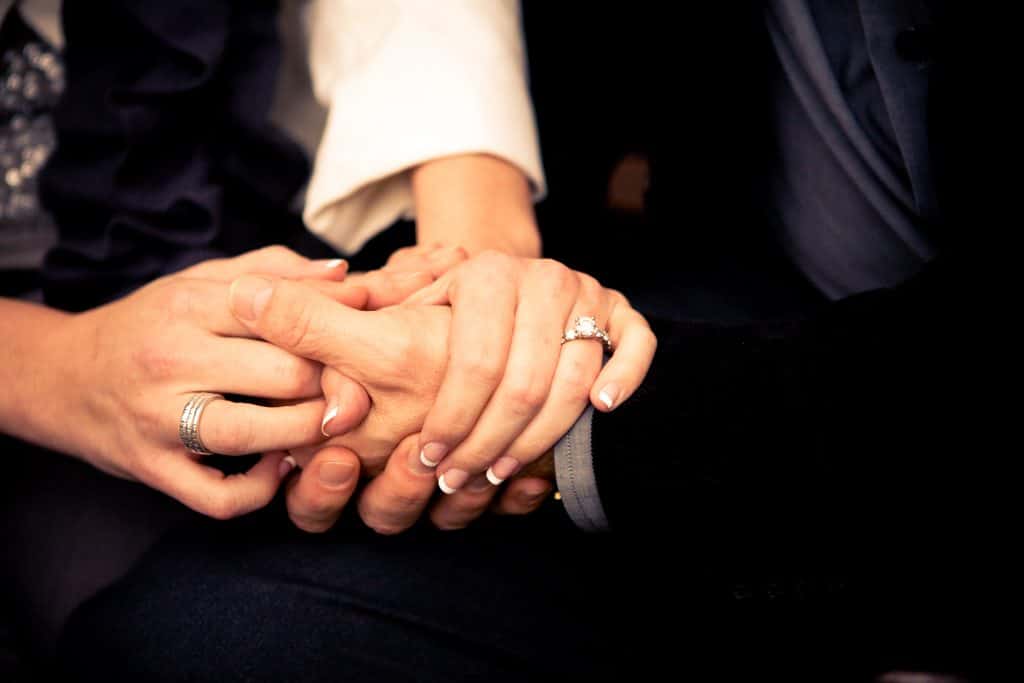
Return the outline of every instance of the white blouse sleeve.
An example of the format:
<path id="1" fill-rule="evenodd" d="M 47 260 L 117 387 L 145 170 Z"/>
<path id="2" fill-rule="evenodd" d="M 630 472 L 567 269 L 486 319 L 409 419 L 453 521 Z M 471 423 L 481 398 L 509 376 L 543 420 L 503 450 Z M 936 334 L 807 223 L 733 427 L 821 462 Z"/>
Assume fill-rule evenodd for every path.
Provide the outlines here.
<path id="1" fill-rule="evenodd" d="M 536 200 L 544 196 L 545 184 L 536 129 L 528 88 L 518 0 L 315 0 L 307 16 L 310 39 L 310 64 L 315 96 L 330 110 L 306 198 L 304 218 L 309 229 L 343 251 L 352 253 L 400 217 L 415 218 L 409 169 L 431 159 L 465 153 L 491 153 L 519 167 L 531 182 Z"/>

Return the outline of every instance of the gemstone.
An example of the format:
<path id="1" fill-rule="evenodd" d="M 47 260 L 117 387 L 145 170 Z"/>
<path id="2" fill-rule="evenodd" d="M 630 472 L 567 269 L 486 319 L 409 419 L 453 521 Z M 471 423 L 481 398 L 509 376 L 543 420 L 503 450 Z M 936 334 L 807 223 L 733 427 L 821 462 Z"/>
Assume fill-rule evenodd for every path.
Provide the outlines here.
<path id="1" fill-rule="evenodd" d="M 595 318 L 589 317 L 582 317 L 578 319 L 576 327 L 579 333 L 583 335 L 593 335 L 596 331 L 597 327 Z"/>

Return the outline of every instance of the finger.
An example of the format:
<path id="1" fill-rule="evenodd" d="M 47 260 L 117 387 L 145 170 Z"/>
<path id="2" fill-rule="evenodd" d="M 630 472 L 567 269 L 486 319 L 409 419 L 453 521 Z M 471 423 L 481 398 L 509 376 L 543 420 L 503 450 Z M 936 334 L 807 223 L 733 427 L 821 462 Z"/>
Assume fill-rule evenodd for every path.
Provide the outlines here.
<path id="1" fill-rule="evenodd" d="M 441 276 L 459 264 L 467 260 L 469 256 L 467 251 L 461 247 L 446 247 L 430 252 L 426 257 L 428 268 L 432 275 L 436 278 Z"/>
<path id="2" fill-rule="evenodd" d="M 403 271 L 376 270 L 365 273 L 352 274 L 348 280 L 352 285 L 363 288 L 367 294 L 365 310 L 375 310 L 400 303 L 413 293 L 431 284 L 435 279 L 427 270 L 407 272 Z"/>
<path id="3" fill-rule="evenodd" d="M 426 255 L 434 251 L 441 249 L 443 245 L 438 243 L 427 245 L 413 245 L 397 249 L 390 255 L 385 264 L 384 268 L 387 269 L 394 267 L 400 268 L 410 263 L 422 264 Z"/>
<path id="4" fill-rule="evenodd" d="M 430 519 L 437 528 L 444 530 L 454 530 L 464 528 L 481 516 L 488 508 L 497 491 L 483 475 L 478 475 L 464 487 L 455 493 L 441 498 L 433 505 L 430 511 Z"/>
<path id="5" fill-rule="evenodd" d="M 552 447 L 573 425 L 586 408 L 594 382 L 600 371 L 603 358 L 603 347 L 600 341 L 583 339 L 568 342 L 563 345 L 551 390 L 541 410 L 530 424 L 509 447 L 504 456 L 522 462 L 529 462 Z M 597 312 L 580 307 L 573 311 L 570 321 L 579 316 L 595 316 L 602 327 L 608 310 Z"/>
<path id="6" fill-rule="evenodd" d="M 199 416 L 198 433 L 202 444 L 211 452 L 223 455 L 242 455 L 277 450 L 283 450 L 317 443 L 323 439 L 319 426 L 324 409 L 323 399 L 311 400 L 293 404 L 270 407 L 225 400 L 210 401 Z M 167 430 L 175 442 L 179 442 L 178 419 L 189 397 L 182 397 L 181 406 L 174 416 L 173 424 L 168 423 Z"/>
<path id="7" fill-rule="evenodd" d="M 447 367 L 432 408 L 425 419 L 421 433 L 420 448 L 424 464 L 435 466 L 469 434 L 503 377 L 514 328 L 519 277 L 512 259 L 483 256 L 476 258 L 474 269 L 464 269 L 462 277 L 452 285 L 452 317 Z"/>
<path id="8" fill-rule="evenodd" d="M 449 291 L 454 279 L 458 274 L 458 270 L 454 270 L 447 273 L 432 283 L 407 296 L 401 303 L 408 305 L 446 305 L 450 303 L 449 296 Z"/>
<path id="9" fill-rule="evenodd" d="M 362 385 L 332 368 L 324 368 L 321 380 L 322 391 L 326 401 L 325 412 L 321 422 L 321 432 L 326 437 L 341 435 L 357 427 L 368 415 L 371 405 L 371 399 Z"/>
<path id="10" fill-rule="evenodd" d="M 313 533 L 322 533 L 331 528 L 340 516 L 355 490 L 359 477 L 360 463 L 357 455 L 348 449 L 337 446 L 327 446 L 318 451 L 312 459 L 287 486 L 286 503 L 290 519 L 302 530 Z"/>
<path id="11" fill-rule="evenodd" d="M 522 280 L 508 361 L 501 381 L 469 435 L 447 456 L 438 468 L 444 478 L 442 490 L 458 489 L 473 476 L 487 472 L 495 484 L 513 475 L 523 463 L 501 455 L 537 414 L 547 399 L 561 351 L 561 333 L 574 306 L 591 312 L 602 306 L 603 288 L 591 279 L 584 280 L 568 267 L 551 260 L 533 261 Z M 425 421 L 429 425 L 433 411 L 444 409 L 438 400 Z"/>
<path id="12" fill-rule="evenodd" d="M 283 452 L 264 454 L 256 464 L 245 473 L 226 475 L 220 471 L 183 456 L 179 453 L 168 454 L 160 459 L 143 478 L 145 483 L 170 495 L 191 508 L 205 515 L 222 520 L 240 516 L 264 507 L 273 499 L 284 475 L 290 467 L 283 469 L 281 464 L 285 456 Z"/>
<path id="13" fill-rule="evenodd" d="M 591 390 L 590 399 L 595 408 L 604 412 L 611 411 L 631 396 L 643 381 L 652 363 L 657 347 L 657 339 L 644 317 L 634 310 L 623 297 L 616 303 L 608 324 L 609 334 L 615 352 L 599 374 Z"/>
<path id="14" fill-rule="evenodd" d="M 532 477 L 515 478 L 509 482 L 492 509 L 496 514 L 509 515 L 524 515 L 534 512 L 546 501 L 554 486 L 548 480 Z"/>
<path id="15" fill-rule="evenodd" d="M 340 280 L 345 278 L 348 268 L 347 260 L 339 259 L 310 260 L 281 245 L 274 245 L 252 251 L 233 258 L 213 259 L 201 263 L 181 272 L 189 277 L 201 278 L 225 282 L 229 282 L 245 274 L 260 274 L 293 279 L 312 278 L 330 280 Z"/>
<path id="16" fill-rule="evenodd" d="M 401 442 L 387 461 L 384 471 L 369 482 L 358 501 L 359 514 L 366 525 L 382 534 L 396 534 L 409 528 L 418 520 L 436 490 L 436 486 L 433 468 L 426 467 L 419 461 L 418 436 L 412 435 Z"/>
<path id="17" fill-rule="evenodd" d="M 307 285 L 287 280 L 274 280 L 253 276 L 245 276 L 233 282 L 230 288 L 229 299 L 232 312 L 248 328 L 267 341 L 296 355 L 316 360 L 326 365 L 346 371 L 352 364 L 349 360 L 373 357 L 379 348 L 381 335 L 388 332 L 371 323 L 380 320 L 375 313 L 355 310 L 335 302 Z"/>
<path id="18" fill-rule="evenodd" d="M 197 349 L 193 352 L 183 351 L 183 358 L 192 365 L 191 371 L 203 390 L 274 399 L 294 399 L 313 398 L 320 395 L 320 377 L 323 365 L 294 355 L 265 342 L 247 339 L 213 337 L 205 349 Z"/>

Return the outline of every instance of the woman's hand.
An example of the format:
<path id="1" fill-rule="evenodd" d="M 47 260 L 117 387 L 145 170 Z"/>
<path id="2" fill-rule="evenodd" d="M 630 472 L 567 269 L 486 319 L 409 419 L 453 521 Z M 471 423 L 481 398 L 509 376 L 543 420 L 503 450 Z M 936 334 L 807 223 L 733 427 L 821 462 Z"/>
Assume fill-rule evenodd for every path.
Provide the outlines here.
<path id="1" fill-rule="evenodd" d="M 248 330 L 236 320 L 227 307 L 228 282 L 244 272 L 257 272 L 286 277 L 338 280 L 345 276 L 345 263 L 310 261 L 276 246 L 231 259 L 210 261 L 154 282 L 119 301 L 73 317 L 61 328 L 55 369 L 63 385 L 53 399 L 54 426 L 55 446 L 79 455 L 108 473 L 142 482 L 171 495 L 192 508 L 218 518 L 232 517 L 262 507 L 272 498 L 280 482 L 283 454 L 266 455 L 245 474 L 227 476 L 201 463 L 201 458 L 187 452 L 179 439 L 178 427 L 183 408 L 192 393 L 204 391 L 288 402 L 278 407 L 218 400 L 207 405 L 200 424 L 202 441 L 213 453 L 239 455 L 314 443 L 320 439 L 319 423 L 323 408 L 319 387 L 320 365 L 252 338 Z M 344 292 L 344 285 L 335 285 L 336 296 L 358 302 L 366 291 Z"/>
<path id="2" fill-rule="evenodd" d="M 552 260 L 518 258 L 488 251 L 450 271 L 429 287 L 413 295 L 406 303 L 429 304 L 451 303 L 453 312 L 448 361 L 437 400 L 426 418 L 420 438 L 420 458 L 424 465 L 438 468 L 440 489 L 451 494 L 484 476 L 495 486 L 553 446 L 570 428 L 590 401 L 601 411 L 610 411 L 629 397 L 647 374 L 657 342 L 644 318 L 631 308 L 622 294 L 602 287 L 595 279 Z M 599 326 L 608 330 L 615 352 L 602 370 L 602 343 L 594 340 L 580 340 L 561 345 L 561 335 L 577 317 L 595 317 Z"/>

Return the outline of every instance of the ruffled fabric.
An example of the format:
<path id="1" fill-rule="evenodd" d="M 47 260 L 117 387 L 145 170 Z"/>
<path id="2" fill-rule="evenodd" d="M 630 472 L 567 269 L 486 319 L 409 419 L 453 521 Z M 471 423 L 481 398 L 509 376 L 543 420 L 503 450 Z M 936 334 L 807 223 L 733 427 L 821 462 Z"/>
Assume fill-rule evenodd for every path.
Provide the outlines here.
<path id="1" fill-rule="evenodd" d="M 299 226 L 288 206 L 308 176 L 308 163 L 301 150 L 270 123 L 268 116 L 278 69 L 277 2 L 269 0 L 101 0 L 64 3 L 68 89 L 56 112 L 58 148 L 42 177 L 42 196 L 57 221 L 61 238 L 47 258 L 43 278 L 47 303 L 77 311 L 114 299 L 150 280 L 211 257 L 236 254 L 264 244 L 288 241 L 282 230 Z"/>

